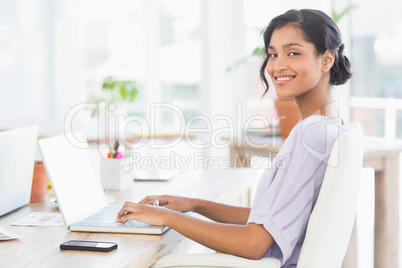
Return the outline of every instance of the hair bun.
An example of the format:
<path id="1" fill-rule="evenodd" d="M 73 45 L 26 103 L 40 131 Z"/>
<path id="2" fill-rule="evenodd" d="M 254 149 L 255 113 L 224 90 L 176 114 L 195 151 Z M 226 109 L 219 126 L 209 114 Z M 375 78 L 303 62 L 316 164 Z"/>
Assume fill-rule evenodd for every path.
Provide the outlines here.
<path id="1" fill-rule="evenodd" d="M 352 74 L 351 69 L 350 71 L 351 65 L 349 60 L 343 53 L 344 49 L 344 45 L 343 43 L 339 46 L 337 55 L 335 56 L 335 60 L 334 65 L 331 69 L 331 73 L 330 84 L 333 85 L 340 85 L 344 84 L 348 81 L 347 80 L 351 78 Z"/>

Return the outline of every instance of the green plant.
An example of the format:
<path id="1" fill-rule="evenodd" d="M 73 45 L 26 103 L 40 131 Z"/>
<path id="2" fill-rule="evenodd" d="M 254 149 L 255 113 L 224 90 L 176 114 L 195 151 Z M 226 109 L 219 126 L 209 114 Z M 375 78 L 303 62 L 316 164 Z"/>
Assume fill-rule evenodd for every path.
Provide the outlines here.
<path id="1" fill-rule="evenodd" d="M 341 18 L 352 10 L 358 7 L 358 5 L 354 5 L 350 4 L 339 13 L 336 12 L 334 8 L 332 11 L 332 12 L 331 16 L 335 23 L 338 23 Z"/>
<path id="2" fill-rule="evenodd" d="M 138 92 L 137 82 L 132 80 L 118 80 L 110 75 L 109 77 L 105 78 L 102 87 L 103 92 L 100 96 L 94 95 L 90 97 L 89 101 L 93 103 L 99 104 L 99 102 L 113 103 L 118 102 L 127 101 L 132 102 L 135 98 Z M 91 117 L 95 116 L 99 111 L 98 109 L 94 109 L 91 114 Z"/>
<path id="3" fill-rule="evenodd" d="M 228 67 L 226 71 L 228 72 L 237 67 L 243 64 L 251 58 L 254 57 L 262 57 L 264 54 L 264 52 L 262 48 L 258 47 L 254 49 L 250 55 L 246 56 L 243 58 L 234 63 L 233 66 L 229 67 Z"/>
<path id="4" fill-rule="evenodd" d="M 228 72 L 241 65 L 248 61 L 251 58 L 257 57 L 261 57 L 264 55 L 264 51 L 261 47 L 256 47 L 252 52 L 252 53 L 237 61 L 230 67 L 228 67 L 226 71 Z M 339 13 L 337 13 L 333 8 L 331 16 L 335 23 L 338 23 L 340 19 L 350 12 L 359 6 L 350 4 Z M 260 33 L 261 34 L 263 33 L 263 29 Z"/>

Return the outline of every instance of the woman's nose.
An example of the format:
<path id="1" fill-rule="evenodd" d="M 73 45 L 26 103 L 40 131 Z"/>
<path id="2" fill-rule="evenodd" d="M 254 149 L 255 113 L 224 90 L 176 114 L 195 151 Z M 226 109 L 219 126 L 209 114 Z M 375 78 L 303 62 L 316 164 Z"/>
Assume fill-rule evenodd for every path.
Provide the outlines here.
<path id="1" fill-rule="evenodd" d="M 279 72 L 286 69 L 287 63 L 286 65 L 286 61 L 283 56 L 278 56 L 276 59 L 274 66 L 274 70 L 275 72 Z"/>

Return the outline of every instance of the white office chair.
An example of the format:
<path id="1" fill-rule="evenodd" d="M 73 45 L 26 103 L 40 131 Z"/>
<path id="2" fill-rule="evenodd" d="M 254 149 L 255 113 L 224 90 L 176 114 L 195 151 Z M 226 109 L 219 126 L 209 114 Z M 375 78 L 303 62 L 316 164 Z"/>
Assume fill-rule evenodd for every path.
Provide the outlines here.
<path id="1" fill-rule="evenodd" d="M 363 132 L 359 123 L 352 123 L 347 131 L 341 134 L 334 144 L 318 198 L 309 220 L 305 239 L 298 262 L 297 268 L 340 268 L 348 246 L 354 223 L 357 205 L 363 157 Z M 256 268 L 260 267 L 271 268 L 280 268 L 280 263 L 277 259 L 263 258 L 259 260 L 251 260 L 227 254 L 214 253 L 206 254 L 181 254 L 167 255 L 158 260 L 152 267 L 154 268 L 183 267 L 245 267 Z"/>

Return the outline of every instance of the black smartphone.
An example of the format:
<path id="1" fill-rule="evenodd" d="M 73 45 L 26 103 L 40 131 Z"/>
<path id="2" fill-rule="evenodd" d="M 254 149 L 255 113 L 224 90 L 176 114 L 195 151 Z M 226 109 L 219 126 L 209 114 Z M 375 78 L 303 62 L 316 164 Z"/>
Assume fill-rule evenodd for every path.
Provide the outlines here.
<path id="1" fill-rule="evenodd" d="M 65 242 L 60 245 L 60 249 L 65 250 L 73 250 L 90 251 L 105 252 L 109 252 L 115 249 L 117 249 L 117 243 L 111 242 L 95 241 L 75 240 L 71 240 L 66 242 Z"/>

